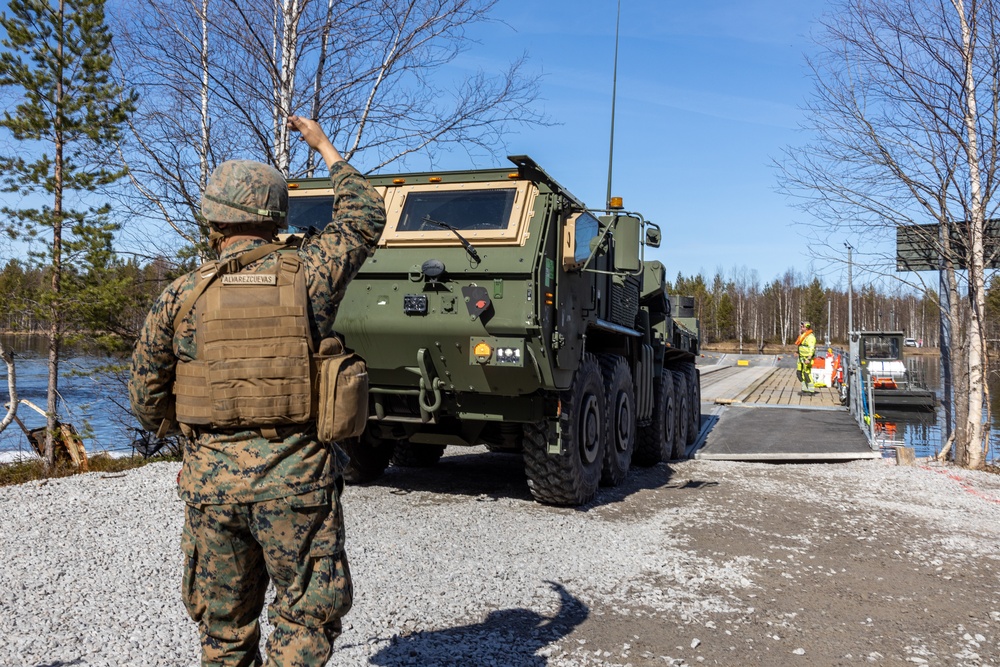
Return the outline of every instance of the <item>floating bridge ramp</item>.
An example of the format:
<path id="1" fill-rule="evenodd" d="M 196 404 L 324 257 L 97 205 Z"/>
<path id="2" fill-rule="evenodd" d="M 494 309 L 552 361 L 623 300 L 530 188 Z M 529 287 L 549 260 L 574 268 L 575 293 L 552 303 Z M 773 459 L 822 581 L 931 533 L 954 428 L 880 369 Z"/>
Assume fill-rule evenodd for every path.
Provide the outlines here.
<path id="1" fill-rule="evenodd" d="M 700 364 L 702 397 L 702 432 L 690 455 L 699 459 L 746 461 L 804 462 L 835 461 L 880 458 L 878 450 L 874 450 L 846 407 L 841 406 L 836 392 L 829 388 L 818 388 L 815 395 L 803 395 L 789 359 L 768 355 L 724 355 L 714 363 Z"/>

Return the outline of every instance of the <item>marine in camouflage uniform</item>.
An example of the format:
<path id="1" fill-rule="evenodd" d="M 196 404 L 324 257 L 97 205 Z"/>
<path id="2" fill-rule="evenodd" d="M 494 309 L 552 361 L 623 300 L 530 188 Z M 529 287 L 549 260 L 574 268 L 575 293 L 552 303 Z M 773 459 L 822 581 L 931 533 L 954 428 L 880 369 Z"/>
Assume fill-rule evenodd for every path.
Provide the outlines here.
<path id="1" fill-rule="evenodd" d="M 345 538 L 340 493 L 345 455 L 338 447 L 317 442 L 315 423 L 273 429 L 184 427 L 188 440 L 178 481 L 180 497 L 186 504 L 182 546 L 185 557 L 182 594 L 190 616 L 199 624 L 203 665 L 261 665 L 259 621 L 269 578 L 277 594 L 267 613 L 273 629 L 266 650 L 269 666 L 322 665 L 328 660 L 344 614 L 352 607 L 352 584 L 344 546 Z M 385 221 L 384 204 L 365 178 L 342 159 L 315 122 L 291 116 L 289 123 L 327 162 L 335 198 L 332 223 L 321 233 L 306 239 L 296 253 L 307 274 L 311 334 L 315 343 L 331 335 L 337 308 L 347 285 L 376 246 Z M 164 291 L 149 313 L 133 354 L 129 396 L 135 413 L 144 427 L 154 431 L 171 422 L 173 405 L 172 391 L 177 361 L 196 359 L 195 308 L 186 314 L 175 332 L 174 321 L 199 277 L 197 270 L 177 280 Z M 274 209 L 287 210 L 287 188 L 260 183 L 257 175 L 270 168 L 258 163 L 230 162 L 220 165 L 209 182 L 202 205 L 203 214 L 222 236 L 220 264 L 266 243 L 276 229 Z M 279 254 L 273 253 L 247 267 L 250 272 L 273 272 Z"/>

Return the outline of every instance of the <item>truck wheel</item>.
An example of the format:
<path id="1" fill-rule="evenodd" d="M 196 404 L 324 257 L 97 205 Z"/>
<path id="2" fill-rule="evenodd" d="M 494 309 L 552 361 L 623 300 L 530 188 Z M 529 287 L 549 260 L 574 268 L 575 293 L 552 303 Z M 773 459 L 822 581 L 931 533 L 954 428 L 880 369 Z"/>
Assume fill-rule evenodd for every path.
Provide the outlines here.
<path id="1" fill-rule="evenodd" d="M 676 427 L 674 386 L 672 376 L 669 371 L 664 370 L 653 383 L 654 395 L 654 407 L 650 423 L 646 426 L 639 427 L 636 442 L 633 460 L 637 465 L 650 466 L 671 458 Z"/>
<path id="2" fill-rule="evenodd" d="M 634 452 L 636 424 L 635 393 L 631 371 L 625 359 L 618 355 L 607 354 L 599 355 L 606 399 L 607 429 L 607 438 L 600 483 L 606 486 L 616 486 L 622 482 L 627 475 Z"/>
<path id="3" fill-rule="evenodd" d="M 345 481 L 352 484 L 371 481 L 381 476 L 384 472 L 393 454 L 394 446 L 393 441 L 387 441 L 365 433 L 359 438 L 351 438 L 343 440 L 339 444 L 350 457 L 350 461 L 343 473 Z"/>
<path id="4" fill-rule="evenodd" d="M 430 467 L 437 463 L 445 451 L 445 445 L 417 444 L 403 440 L 396 443 L 391 459 L 392 465 L 403 467 Z"/>
<path id="5" fill-rule="evenodd" d="M 701 430 L 701 399 L 700 374 L 694 363 L 684 363 L 684 371 L 687 377 L 690 400 L 690 416 L 691 420 L 689 426 L 687 444 L 692 444 L 697 441 L 699 435 Z"/>
<path id="6" fill-rule="evenodd" d="M 587 354 L 575 375 L 572 387 L 561 395 L 562 454 L 548 454 L 549 424 L 545 421 L 524 425 L 524 461 L 528 486 L 535 500 L 547 504 L 571 506 L 583 504 L 593 497 L 600 481 L 606 436 L 606 403 L 599 363 L 593 355 Z"/>
<path id="7" fill-rule="evenodd" d="M 677 399 L 675 403 L 676 409 L 677 428 L 672 448 L 671 460 L 685 459 L 690 421 L 691 408 L 687 377 L 682 371 L 672 369 L 675 395 Z"/>

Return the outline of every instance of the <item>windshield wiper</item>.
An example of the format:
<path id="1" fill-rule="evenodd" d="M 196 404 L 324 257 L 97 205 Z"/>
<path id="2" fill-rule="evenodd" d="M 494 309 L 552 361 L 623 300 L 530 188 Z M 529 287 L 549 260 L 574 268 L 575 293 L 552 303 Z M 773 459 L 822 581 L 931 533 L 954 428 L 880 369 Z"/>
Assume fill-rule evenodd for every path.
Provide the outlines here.
<path id="1" fill-rule="evenodd" d="M 423 222 L 432 224 L 449 230 L 455 234 L 462 244 L 466 251 L 474 261 L 481 262 L 480 256 L 476 250 L 462 235 L 455 227 L 444 222 L 431 219 L 429 215 L 425 215 L 422 219 Z"/>

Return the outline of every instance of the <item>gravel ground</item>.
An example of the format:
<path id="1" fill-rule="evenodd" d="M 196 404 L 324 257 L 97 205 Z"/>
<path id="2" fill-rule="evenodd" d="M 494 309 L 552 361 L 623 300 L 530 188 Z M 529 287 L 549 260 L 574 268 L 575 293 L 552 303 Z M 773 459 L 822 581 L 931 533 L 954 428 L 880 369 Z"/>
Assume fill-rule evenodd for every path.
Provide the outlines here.
<path id="1" fill-rule="evenodd" d="M 602 490 L 594 502 L 580 509 L 549 508 L 530 501 L 519 457 L 451 448 L 438 466 L 428 470 L 393 468 L 377 483 L 347 489 L 348 550 L 358 595 L 330 665 L 510 666 L 771 665 L 1000 665 L 1000 476 L 948 469 L 894 467 L 881 462 L 781 465 L 689 461 L 634 471 L 622 487 Z M 90 474 L 0 489 L 0 637 L 0 665 L 198 665 L 197 637 L 179 599 L 181 507 L 173 486 L 179 465 L 160 463 L 122 474 Z"/>

